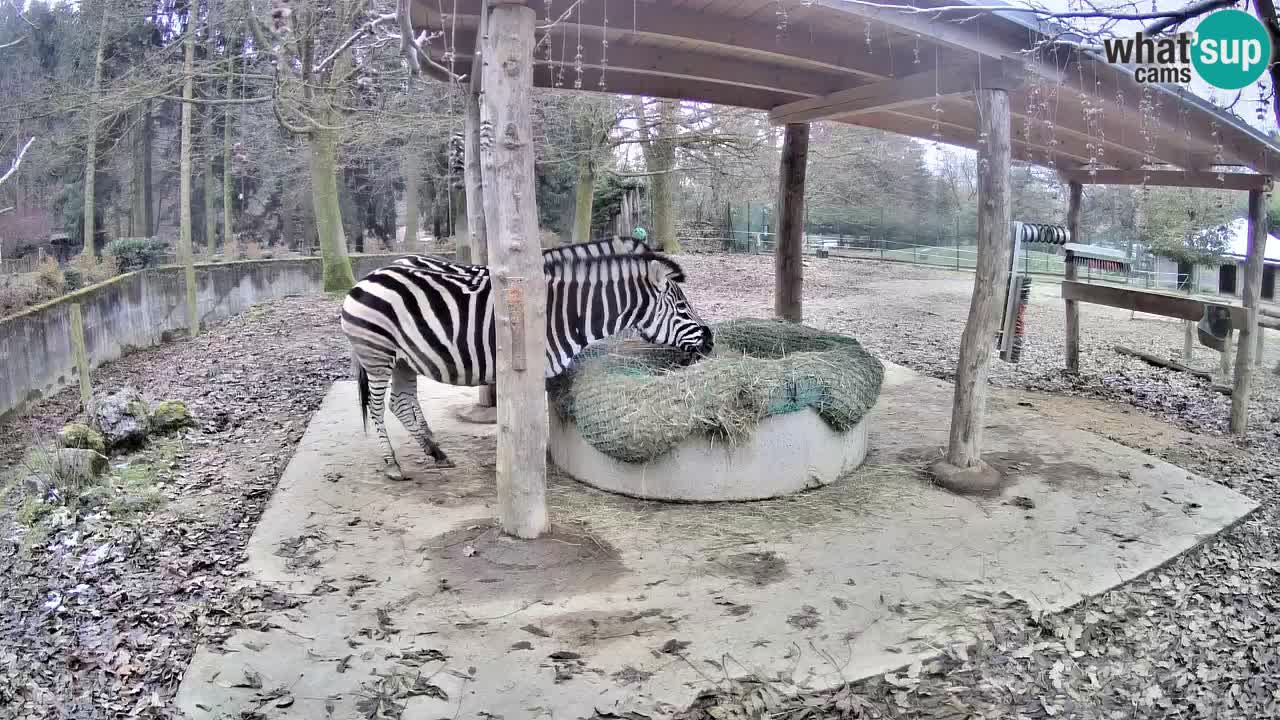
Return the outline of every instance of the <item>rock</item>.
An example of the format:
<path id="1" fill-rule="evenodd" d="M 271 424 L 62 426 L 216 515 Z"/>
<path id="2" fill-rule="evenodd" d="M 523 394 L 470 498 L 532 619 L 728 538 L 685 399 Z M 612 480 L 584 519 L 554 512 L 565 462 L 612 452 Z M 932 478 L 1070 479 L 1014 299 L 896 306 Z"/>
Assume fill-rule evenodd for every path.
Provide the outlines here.
<path id="1" fill-rule="evenodd" d="M 106 449 L 103 436 L 87 424 L 81 423 L 69 423 L 59 432 L 58 439 L 60 447 L 67 448 L 91 450 L 101 453 L 105 453 Z"/>
<path id="2" fill-rule="evenodd" d="M 105 473 L 108 467 L 108 459 L 102 454 L 93 450 L 69 448 L 65 448 L 55 451 L 50 458 L 49 475 L 58 487 L 77 487 L 89 484 Z"/>
<path id="3" fill-rule="evenodd" d="M 130 388 L 124 388 L 113 393 L 93 399 L 89 413 L 91 423 L 102 435 L 108 450 L 124 450 L 137 448 L 145 443 L 150 427 L 150 421 L 147 405 L 136 391 Z"/>
<path id="4" fill-rule="evenodd" d="M 171 432 L 194 424 L 193 418 L 184 402 L 175 400 L 166 400 L 158 404 L 151 412 L 151 428 L 153 432 Z"/>

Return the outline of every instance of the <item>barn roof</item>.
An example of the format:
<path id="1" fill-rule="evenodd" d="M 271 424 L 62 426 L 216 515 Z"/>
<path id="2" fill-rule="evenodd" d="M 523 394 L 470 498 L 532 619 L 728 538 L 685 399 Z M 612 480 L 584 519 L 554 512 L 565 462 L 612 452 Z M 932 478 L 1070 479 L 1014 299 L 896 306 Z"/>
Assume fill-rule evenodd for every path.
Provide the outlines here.
<path id="1" fill-rule="evenodd" d="M 1139 85 L 1132 73 L 1070 43 L 1075 39 L 1023 10 L 984 12 L 965 8 L 956 0 L 888 0 L 865 4 L 843 0 L 585 0 L 530 3 L 539 14 L 535 85 L 701 101 L 768 111 L 775 122 L 829 119 L 967 147 L 976 147 L 977 110 L 972 90 L 979 75 L 986 86 L 1010 85 L 1014 157 L 1066 170 L 1088 164 L 1122 170 L 1162 165 L 1197 171 L 1223 164 L 1270 175 L 1280 167 L 1280 148 L 1257 130 L 1182 87 Z M 416 30 L 444 31 L 429 44 L 434 58 L 465 72 L 473 53 L 481 0 L 412 0 L 412 17 Z M 930 13 L 920 10 L 943 6 L 950 9 Z"/>

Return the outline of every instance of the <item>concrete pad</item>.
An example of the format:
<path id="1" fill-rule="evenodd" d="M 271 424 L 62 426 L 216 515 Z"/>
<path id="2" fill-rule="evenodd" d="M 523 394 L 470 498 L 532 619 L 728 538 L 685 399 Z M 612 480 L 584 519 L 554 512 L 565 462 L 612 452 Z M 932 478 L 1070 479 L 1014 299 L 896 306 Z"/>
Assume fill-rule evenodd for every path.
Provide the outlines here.
<path id="1" fill-rule="evenodd" d="M 530 543 L 507 539 L 494 530 L 493 427 L 459 422 L 448 406 L 469 400 L 474 390 L 423 384 L 422 398 L 438 438 L 459 467 L 435 472 L 393 420 L 393 435 L 412 481 L 396 483 L 382 479 L 374 436 L 362 434 L 354 385 L 337 383 L 317 413 L 249 545 L 246 573 L 298 596 L 300 605 L 273 614 L 274 630 L 237 632 L 224 652 L 199 648 L 179 690 L 178 704 L 195 720 L 211 720 L 266 706 L 273 718 L 363 718 L 381 698 L 405 706 L 404 718 L 570 719 L 633 709 L 658 718 L 728 676 L 756 674 L 810 688 L 827 688 L 929 656 L 980 623 L 983 611 L 1012 596 L 1041 609 L 1059 609 L 1151 569 L 1232 523 L 1255 507 L 1252 501 L 1184 470 L 1018 407 L 992 411 L 987 429 L 988 461 L 1012 481 L 1003 498 L 958 497 L 919 478 L 946 442 L 952 387 L 887 364 L 884 390 L 873 418 L 868 461 L 849 477 L 822 488 L 776 500 L 706 505 L 657 503 L 620 497 L 553 475 L 548 489 L 555 534 Z M 260 675 L 263 689 L 288 688 L 283 703 L 244 685 L 246 671 Z"/>
<path id="2" fill-rule="evenodd" d="M 836 432 L 810 407 L 797 412 L 765 417 L 750 437 L 735 445 L 713 442 L 702 436 L 686 438 L 668 453 L 648 463 L 627 463 L 605 454 L 589 443 L 573 421 L 564 419 L 554 409 L 550 410 L 548 452 L 555 465 L 576 479 L 594 487 L 636 498 L 693 502 L 761 500 L 783 496 L 828 485 L 859 467 L 867 455 L 867 417 L 845 432 Z"/>

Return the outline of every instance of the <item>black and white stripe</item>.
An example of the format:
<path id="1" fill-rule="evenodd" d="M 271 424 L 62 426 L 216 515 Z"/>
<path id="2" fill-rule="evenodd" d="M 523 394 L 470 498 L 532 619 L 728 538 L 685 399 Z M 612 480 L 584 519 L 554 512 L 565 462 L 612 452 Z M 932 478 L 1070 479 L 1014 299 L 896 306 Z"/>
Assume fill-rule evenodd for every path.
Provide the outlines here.
<path id="1" fill-rule="evenodd" d="M 420 374 L 445 384 L 475 386 L 495 382 L 495 332 L 492 285 L 488 267 L 458 264 L 425 256 L 413 256 L 372 272 L 353 288 L 343 304 L 341 325 L 352 346 L 360 386 L 362 413 L 372 412 L 382 449 L 385 469 L 392 477 L 402 477 L 387 435 L 383 416 L 388 382 L 392 411 L 438 464 L 451 465 L 435 441 L 417 402 L 416 381 Z M 671 259 L 654 253 L 637 240 L 593 242 L 544 251 L 544 272 L 547 283 L 547 377 L 562 373 L 588 344 L 628 329 L 635 329 L 645 340 L 700 353 L 711 351 L 712 332 L 690 308 L 680 286 L 685 274 Z"/>

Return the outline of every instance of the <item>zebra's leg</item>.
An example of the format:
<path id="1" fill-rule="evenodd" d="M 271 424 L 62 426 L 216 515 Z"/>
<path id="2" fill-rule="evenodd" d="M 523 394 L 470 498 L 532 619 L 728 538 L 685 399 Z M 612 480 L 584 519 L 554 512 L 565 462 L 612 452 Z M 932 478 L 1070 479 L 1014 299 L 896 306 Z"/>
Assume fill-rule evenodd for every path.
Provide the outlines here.
<path id="1" fill-rule="evenodd" d="M 403 363 L 397 363 L 392 374 L 390 403 L 393 412 L 408 431 L 412 434 L 422 447 L 435 461 L 437 467 L 455 467 L 436 442 L 423 413 L 417 396 L 417 373 Z"/>
<path id="2" fill-rule="evenodd" d="M 392 380 L 392 368 L 388 365 L 379 365 L 364 368 L 367 379 L 368 404 L 378 436 L 381 447 L 384 473 L 389 479 L 396 480 L 405 479 L 398 462 L 387 431 L 385 419 L 385 407 L 388 383 Z"/>

